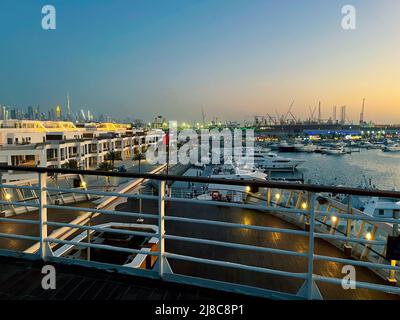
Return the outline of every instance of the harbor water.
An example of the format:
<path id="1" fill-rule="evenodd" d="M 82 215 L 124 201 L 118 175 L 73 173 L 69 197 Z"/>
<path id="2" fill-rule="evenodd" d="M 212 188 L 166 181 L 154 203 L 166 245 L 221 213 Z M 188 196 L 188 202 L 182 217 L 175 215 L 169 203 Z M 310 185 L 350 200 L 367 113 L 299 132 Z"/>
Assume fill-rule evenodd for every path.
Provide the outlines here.
<path id="1" fill-rule="evenodd" d="M 331 155 L 312 153 L 286 153 L 280 152 L 279 155 L 284 157 L 307 160 L 297 170 L 303 173 L 305 183 L 311 183 L 329 185 L 343 185 L 353 187 L 358 187 L 363 183 L 370 180 L 373 185 L 380 189 L 387 190 L 400 190 L 400 153 L 390 152 L 386 152 L 376 149 L 367 150 L 362 148 L 359 152 L 354 152 L 350 154 L 340 155 Z"/>

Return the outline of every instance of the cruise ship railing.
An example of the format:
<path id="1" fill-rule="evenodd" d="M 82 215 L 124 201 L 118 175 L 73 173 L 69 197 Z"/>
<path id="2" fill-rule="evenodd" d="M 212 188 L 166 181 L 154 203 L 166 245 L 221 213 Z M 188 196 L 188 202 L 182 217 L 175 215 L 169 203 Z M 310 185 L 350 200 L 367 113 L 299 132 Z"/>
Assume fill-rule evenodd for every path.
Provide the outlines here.
<path id="1" fill-rule="evenodd" d="M 38 195 L 38 202 L 29 203 L 13 201 L 11 197 L 0 200 L 0 205 L 31 206 L 37 208 L 38 219 L 12 218 L 0 217 L 0 222 L 12 224 L 25 224 L 36 226 L 30 234 L 0 233 L 0 237 L 32 243 L 38 243 L 27 250 L 12 251 L 8 248 L 1 249 L 0 254 L 60 263 L 78 264 L 95 268 L 106 269 L 169 281 L 193 284 L 206 287 L 272 298 L 303 299 L 312 299 L 323 298 L 316 283 L 327 283 L 343 285 L 343 279 L 315 274 L 315 262 L 322 261 L 367 268 L 379 272 L 385 271 L 389 280 L 394 284 L 400 270 L 397 260 L 386 261 L 385 253 L 388 236 L 399 236 L 399 217 L 388 218 L 368 216 L 352 208 L 351 197 L 356 195 L 363 196 L 400 199 L 400 192 L 275 182 L 233 180 L 182 176 L 175 176 L 63 169 L 0 166 L 0 170 L 32 171 L 39 174 L 39 186 L 0 185 L 2 189 L 23 189 L 34 190 Z M 123 193 L 81 189 L 74 189 L 74 193 L 90 195 L 157 201 L 156 213 L 121 211 L 108 207 L 102 208 L 98 206 L 94 208 L 47 204 L 47 192 L 57 191 L 64 192 L 69 190 L 54 189 L 47 186 L 47 176 L 54 173 L 108 176 L 158 181 L 158 190 L 156 195 L 135 192 L 131 193 Z M 308 245 L 306 250 L 299 251 L 226 241 L 179 235 L 166 232 L 165 223 L 190 223 L 195 228 L 200 225 L 221 228 L 248 230 L 278 234 L 286 234 L 308 238 Z M 248 263 L 210 257 L 197 257 L 194 250 L 190 255 L 166 250 L 166 241 L 175 241 L 210 246 L 210 253 L 214 247 L 226 248 L 240 252 L 245 251 L 302 258 L 306 261 L 304 272 L 298 272 L 269 268 Z M 231 269 L 293 279 L 300 279 L 304 283 L 297 292 L 283 292 L 252 285 L 182 274 L 175 272 L 171 262 L 176 260 L 191 263 Z M 198 218 L 166 213 L 167 203 L 188 203 L 192 205 L 202 205 L 255 210 L 275 215 L 296 225 L 301 228 L 283 228 Z M 261 188 L 265 194 L 248 203 L 239 203 L 201 200 L 170 195 L 170 184 L 175 181 L 197 183 L 204 183 Z M 55 255 L 56 250 L 63 246 L 74 248 L 98 249 L 154 257 L 156 261 L 152 268 L 134 268 L 121 265 L 92 261 L 88 259 L 74 259 Z M 90 242 L 90 234 L 99 231 L 158 238 L 158 243 L 151 249 L 144 247 L 137 249 L 112 245 L 99 244 Z M 157 232 L 134 231 L 93 225 L 98 216 L 119 217 L 139 219 L 148 219 L 149 223 L 158 227 Z M 315 239 L 323 239 L 346 251 L 346 257 L 320 255 L 315 252 Z M 347 283 L 361 288 L 395 294 L 400 294 L 400 287 L 356 280 Z M 54 221 L 49 220 L 48 210 L 60 210 L 81 213 L 75 220 L 66 222 Z M 327 196 L 328 193 L 348 195 L 350 200 L 347 207 Z"/>

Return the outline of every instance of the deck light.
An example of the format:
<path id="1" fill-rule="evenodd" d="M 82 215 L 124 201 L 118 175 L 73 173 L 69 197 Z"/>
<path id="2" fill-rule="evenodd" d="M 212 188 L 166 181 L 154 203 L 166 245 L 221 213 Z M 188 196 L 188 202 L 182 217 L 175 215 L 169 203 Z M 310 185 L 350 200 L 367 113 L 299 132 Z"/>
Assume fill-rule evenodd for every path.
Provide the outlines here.
<path id="1" fill-rule="evenodd" d="M 372 234 L 369 232 L 367 232 L 365 236 L 366 240 L 371 240 L 372 238 Z"/>
<path id="2" fill-rule="evenodd" d="M 6 201 L 10 201 L 12 197 L 11 194 L 7 193 L 6 192 L 5 197 Z"/>
<path id="3" fill-rule="evenodd" d="M 87 184 L 84 180 L 83 182 L 82 180 L 81 185 L 82 188 L 86 188 L 87 186 Z"/>
<path id="4" fill-rule="evenodd" d="M 305 202 L 303 202 L 301 206 L 302 208 L 302 209 L 306 210 L 307 208 L 307 203 Z"/>
<path id="5" fill-rule="evenodd" d="M 248 194 L 251 190 L 251 187 L 250 186 L 246 186 L 246 191 Z"/>
<path id="6" fill-rule="evenodd" d="M 278 192 L 277 194 L 275 194 L 276 201 L 277 200 L 279 200 L 281 196 Z"/>
<path id="7" fill-rule="evenodd" d="M 332 216 L 331 219 L 332 222 L 335 223 L 337 222 L 337 217 L 336 216 Z"/>

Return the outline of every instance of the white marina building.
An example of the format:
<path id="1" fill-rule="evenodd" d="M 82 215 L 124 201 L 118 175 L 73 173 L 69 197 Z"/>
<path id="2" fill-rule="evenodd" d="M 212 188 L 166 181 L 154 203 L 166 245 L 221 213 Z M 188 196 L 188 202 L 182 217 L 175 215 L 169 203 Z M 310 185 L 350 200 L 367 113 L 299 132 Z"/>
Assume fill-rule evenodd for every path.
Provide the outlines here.
<path id="1" fill-rule="evenodd" d="M 154 130 L 148 131 L 133 128 L 128 124 L 102 123 L 85 123 L 75 124 L 71 122 L 57 121 L 10 120 L 1 120 L 0 125 L 0 165 L 23 166 L 51 167 L 61 168 L 69 161 L 76 160 L 80 169 L 96 169 L 100 163 L 104 161 L 107 154 L 111 151 L 115 152 L 122 160 L 131 160 L 135 154 L 144 152 L 149 145 L 157 142 L 164 134 L 162 130 Z M 18 180 L 30 178 L 25 174 L 14 172 L 3 173 L 2 179 L 8 182 Z"/>

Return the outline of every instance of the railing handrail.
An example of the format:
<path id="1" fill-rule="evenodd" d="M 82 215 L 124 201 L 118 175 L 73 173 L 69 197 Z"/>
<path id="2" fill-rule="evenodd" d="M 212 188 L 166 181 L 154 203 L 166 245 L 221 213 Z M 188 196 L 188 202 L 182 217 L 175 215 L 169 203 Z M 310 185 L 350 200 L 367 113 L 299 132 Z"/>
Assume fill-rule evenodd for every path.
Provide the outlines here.
<path id="1" fill-rule="evenodd" d="M 389 198 L 400 198 L 400 192 L 388 190 L 366 189 L 350 187 L 333 186 L 310 184 L 302 184 L 286 182 L 251 180 L 228 179 L 203 177 L 183 176 L 159 174 L 138 173 L 126 172 L 113 172 L 97 170 L 66 169 L 62 168 L 33 167 L 15 166 L 0 166 L 0 171 L 18 171 L 44 173 L 75 174 L 98 176 L 103 176 L 127 178 L 138 178 L 162 181 L 174 181 L 200 183 L 221 184 L 245 186 L 251 185 L 256 187 L 273 188 L 306 191 L 319 193 L 324 192 L 353 195 Z"/>

